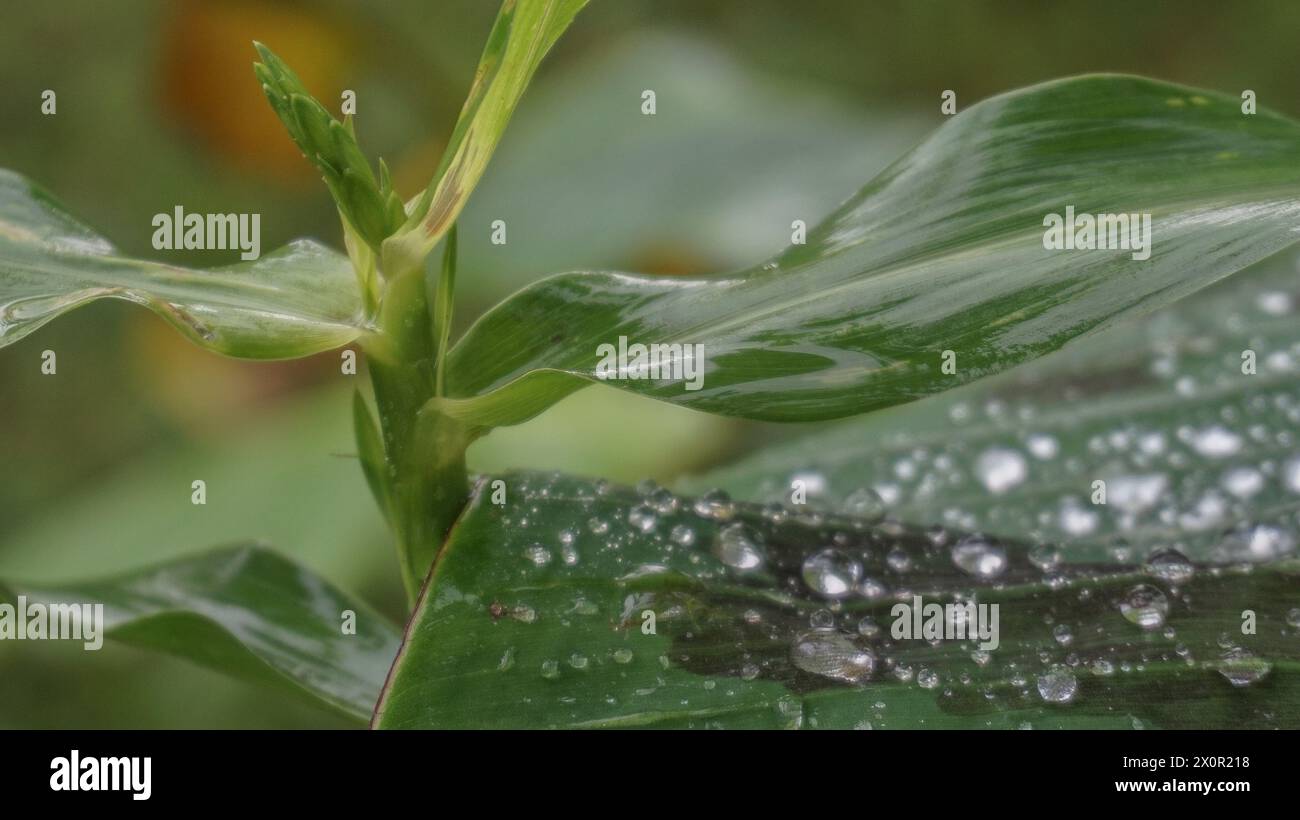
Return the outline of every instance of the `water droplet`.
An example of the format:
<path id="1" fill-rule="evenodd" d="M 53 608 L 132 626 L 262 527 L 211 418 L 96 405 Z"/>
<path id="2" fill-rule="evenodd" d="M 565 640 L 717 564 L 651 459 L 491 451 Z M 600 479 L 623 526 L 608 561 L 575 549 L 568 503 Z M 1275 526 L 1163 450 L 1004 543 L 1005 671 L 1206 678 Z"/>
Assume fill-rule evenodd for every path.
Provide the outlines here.
<path id="1" fill-rule="evenodd" d="M 541 674 L 543 678 L 550 680 L 558 679 L 560 675 L 559 665 L 557 661 L 552 659 L 548 659 L 541 664 Z"/>
<path id="2" fill-rule="evenodd" d="M 616 650 L 612 653 L 612 657 L 615 663 L 622 664 L 630 663 L 634 659 L 634 654 L 631 649 L 621 648 Z"/>
<path id="3" fill-rule="evenodd" d="M 679 503 L 677 498 L 672 492 L 665 488 L 659 488 L 650 494 L 648 501 L 649 505 L 659 513 L 665 515 L 673 513 L 677 510 Z"/>
<path id="4" fill-rule="evenodd" d="M 843 502 L 842 509 L 845 514 L 870 521 L 876 521 L 882 518 L 886 511 L 885 503 L 879 494 L 873 488 L 864 487 L 854 491 Z"/>
<path id="5" fill-rule="evenodd" d="M 861 564 L 856 560 L 835 549 L 824 549 L 807 557 L 802 566 L 802 578 L 812 591 L 829 598 L 840 598 L 849 595 L 857 583 L 861 580 L 862 570 Z"/>
<path id="6" fill-rule="evenodd" d="M 1023 455 L 1018 451 L 1001 447 L 992 447 L 980 454 L 975 463 L 975 472 L 982 484 L 993 494 L 1002 494 L 1021 484 L 1027 476 L 1027 464 Z"/>
<path id="7" fill-rule="evenodd" d="M 1283 465 L 1282 471 L 1282 475 L 1284 483 L 1290 492 L 1300 494 L 1300 455 L 1292 458 Z"/>
<path id="8" fill-rule="evenodd" d="M 658 518 L 656 513 L 653 508 L 645 504 L 641 504 L 634 507 L 628 514 L 628 521 L 634 528 L 642 533 L 648 533 L 654 530 L 658 522 Z"/>
<path id="9" fill-rule="evenodd" d="M 1195 572 L 1195 568 L 1191 561 L 1175 549 L 1163 549 L 1152 553 L 1143 565 L 1143 569 L 1146 574 L 1174 585 L 1183 583 L 1191 579 Z"/>
<path id="10" fill-rule="evenodd" d="M 1269 291 L 1258 294 L 1256 303 L 1261 312 L 1275 316 L 1282 316 L 1288 314 L 1292 309 L 1292 300 L 1290 294 L 1284 291 Z"/>
<path id="11" fill-rule="evenodd" d="M 834 628 L 835 622 L 835 617 L 831 612 L 825 609 L 818 609 L 813 612 L 809 620 L 811 626 L 815 629 L 821 630 Z"/>
<path id="12" fill-rule="evenodd" d="M 864 616 L 859 622 L 857 626 L 857 630 L 860 635 L 869 639 L 873 639 L 879 636 L 881 632 L 881 628 L 871 616 Z M 1300 610 L 1293 610 L 1297 615 L 1297 619 L 1300 620 Z"/>
<path id="13" fill-rule="evenodd" d="M 1073 634 L 1071 628 L 1066 624 L 1058 624 L 1053 631 L 1053 636 L 1056 641 L 1063 646 L 1071 643 L 1073 639 Z"/>
<path id="14" fill-rule="evenodd" d="M 791 649 L 791 659 L 794 665 L 805 672 L 853 684 L 865 683 L 874 671 L 875 657 L 871 652 L 858 648 L 845 636 L 837 632 L 823 631 L 813 631 L 797 637 Z"/>
<path id="15" fill-rule="evenodd" d="M 497 669 L 502 672 L 507 671 L 514 666 L 515 651 L 514 646 L 506 649 L 499 661 Z"/>
<path id="16" fill-rule="evenodd" d="M 578 652 L 575 652 L 570 655 L 569 661 L 570 666 L 576 670 L 583 670 L 587 668 L 589 661 L 586 656 Z"/>
<path id="17" fill-rule="evenodd" d="M 588 527 L 591 533 L 598 535 L 603 535 L 607 533 L 609 529 L 609 524 L 604 520 L 597 517 L 592 517 L 588 522 Z"/>
<path id="18" fill-rule="evenodd" d="M 695 543 L 696 537 L 695 531 L 689 526 L 683 524 L 679 524 L 674 526 L 670 533 L 670 537 L 673 542 L 684 547 L 690 547 Z"/>
<path id="19" fill-rule="evenodd" d="M 550 551 L 540 544 L 535 543 L 524 549 L 524 557 L 535 565 L 539 567 L 547 565 L 552 559 L 552 555 Z"/>
<path id="20" fill-rule="evenodd" d="M 953 547 L 951 555 L 954 564 L 966 573 L 979 578 L 993 578 L 1002 574 L 1007 566 L 1007 558 L 1004 550 L 981 535 L 975 534 L 964 538 Z"/>
<path id="21" fill-rule="evenodd" d="M 1162 591 L 1151 585 L 1141 584 L 1132 588 L 1119 603 L 1119 608 L 1123 616 L 1130 622 L 1146 630 L 1154 630 L 1163 626 L 1169 610 L 1168 600 Z"/>
<path id="22" fill-rule="evenodd" d="M 744 524 L 737 522 L 727 526 L 719 533 L 714 546 L 714 554 L 722 563 L 731 568 L 742 571 L 752 570 L 762 566 L 765 558 L 761 542 L 761 536 Z"/>
<path id="23" fill-rule="evenodd" d="M 910 556 L 903 550 L 896 548 L 889 552 L 886 558 L 886 563 L 893 571 L 901 573 L 906 572 L 910 569 L 912 564 Z"/>
<path id="24" fill-rule="evenodd" d="M 1221 481 L 1222 487 L 1237 498 L 1246 499 L 1251 498 L 1264 488 L 1264 475 L 1257 468 L 1246 466 L 1231 468 L 1223 474 Z"/>
<path id="25" fill-rule="evenodd" d="M 1300 628 L 1300 608 L 1291 608 L 1286 615 L 1286 623 L 1293 628 Z"/>
<path id="26" fill-rule="evenodd" d="M 1050 460 L 1056 456 L 1059 448 L 1057 440 L 1052 436 L 1045 434 L 1032 434 L 1027 438 L 1026 443 L 1031 454 L 1036 458 L 1042 460 Z"/>
<path id="27" fill-rule="evenodd" d="M 1246 687 L 1264 678 L 1271 672 L 1272 664 L 1265 659 L 1258 657 L 1246 649 L 1240 648 L 1233 648 L 1224 653 L 1216 665 L 1217 671 L 1235 687 Z"/>
<path id="28" fill-rule="evenodd" d="M 1238 452 L 1242 444 L 1242 436 L 1220 425 L 1216 425 L 1197 432 L 1192 436 L 1191 445 L 1200 455 L 1210 458 L 1220 458 L 1230 456 Z"/>
<path id="29" fill-rule="evenodd" d="M 1055 569 L 1060 563 L 1063 557 L 1055 544 L 1038 544 L 1031 549 L 1028 555 L 1029 560 L 1040 570 L 1045 572 Z"/>
<path id="30" fill-rule="evenodd" d="M 1062 666 L 1056 666 L 1046 673 L 1037 677 L 1037 691 L 1044 702 L 1062 704 L 1071 702 L 1077 694 L 1078 684 L 1076 677 L 1068 667 Z"/>
<path id="31" fill-rule="evenodd" d="M 714 520 L 723 521 L 730 520 L 735 514 L 735 505 L 728 494 L 719 488 L 707 492 L 695 500 L 693 508 L 697 515 Z"/>
<path id="32" fill-rule="evenodd" d="M 923 668 L 917 673 L 916 678 L 918 685 L 926 690 L 936 688 L 940 683 L 940 679 L 937 673 L 927 668 Z"/>
<path id="33" fill-rule="evenodd" d="M 1293 533 L 1285 529 L 1268 524 L 1257 524 L 1243 523 L 1226 533 L 1221 549 L 1227 559 L 1251 562 L 1268 562 L 1294 551 L 1297 539 Z"/>

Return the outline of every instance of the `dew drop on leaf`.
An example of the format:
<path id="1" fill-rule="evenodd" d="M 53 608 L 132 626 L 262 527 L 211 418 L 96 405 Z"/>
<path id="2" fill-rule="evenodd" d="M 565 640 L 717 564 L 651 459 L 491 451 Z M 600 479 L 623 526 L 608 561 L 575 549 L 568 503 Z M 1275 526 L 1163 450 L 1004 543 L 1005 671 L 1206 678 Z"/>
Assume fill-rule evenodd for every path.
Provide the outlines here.
<path id="1" fill-rule="evenodd" d="M 1235 687 L 1246 687 L 1260 681 L 1270 673 L 1273 665 L 1268 661 L 1258 657 L 1246 649 L 1235 647 L 1222 654 L 1216 667 L 1222 676 Z"/>
<path id="2" fill-rule="evenodd" d="M 882 519 L 886 511 L 886 505 L 878 492 L 868 486 L 856 490 L 843 500 L 842 511 L 847 515 L 873 522 Z"/>
<path id="3" fill-rule="evenodd" d="M 827 630 L 816 630 L 796 637 L 791 649 L 791 660 L 797 668 L 809 673 L 853 684 L 863 683 L 869 679 L 875 667 L 875 657 L 871 652 L 858 648 L 845 635 Z"/>
<path id="4" fill-rule="evenodd" d="M 1078 684 L 1076 677 L 1068 667 L 1058 666 L 1037 678 L 1037 691 L 1044 702 L 1062 704 L 1071 702 L 1077 694 Z"/>
<path id="5" fill-rule="evenodd" d="M 831 548 L 822 550 L 807 557 L 802 566 L 802 579 L 813 592 L 828 598 L 841 598 L 850 594 L 861 579 L 862 567 L 859 562 L 839 550 Z"/>
<path id="6" fill-rule="evenodd" d="M 1002 494 L 1021 484 L 1027 476 L 1027 465 L 1024 456 L 1018 451 L 1002 447 L 992 447 L 980 454 L 975 463 L 975 473 L 986 489 L 995 494 Z"/>
<path id="7" fill-rule="evenodd" d="M 1192 578 L 1195 572 L 1192 562 L 1181 553 L 1172 549 L 1164 549 L 1152 553 L 1143 565 L 1143 569 L 1146 574 L 1170 584 L 1179 584 L 1184 583 Z"/>
<path id="8" fill-rule="evenodd" d="M 696 514 L 702 517 L 720 521 L 730 520 L 735 514 L 735 505 L 731 498 L 724 490 L 716 489 L 707 492 L 695 500 L 693 507 Z"/>
<path id="9" fill-rule="evenodd" d="M 746 571 L 760 568 L 764 563 L 765 559 L 760 536 L 745 524 L 737 522 L 729 525 L 720 532 L 715 542 L 714 548 L 715 556 L 725 565 L 735 570 Z"/>
<path id="10" fill-rule="evenodd" d="M 1169 610 L 1168 600 L 1163 592 L 1156 587 L 1146 584 L 1139 584 L 1131 589 L 1119 603 L 1121 614 L 1130 622 L 1146 630 L 1154 630 L 1163 626 Z"/>
<path id="11" fill-rule="evenodd" d="M 951 555 L 954 564 L 963 571 L 975 577 L 989 579 L 1001 575 L 1007 567 L 1007 557 L 1005 551 L 982 535 L 974 534 L 964 538 L 953 547 Z"/>

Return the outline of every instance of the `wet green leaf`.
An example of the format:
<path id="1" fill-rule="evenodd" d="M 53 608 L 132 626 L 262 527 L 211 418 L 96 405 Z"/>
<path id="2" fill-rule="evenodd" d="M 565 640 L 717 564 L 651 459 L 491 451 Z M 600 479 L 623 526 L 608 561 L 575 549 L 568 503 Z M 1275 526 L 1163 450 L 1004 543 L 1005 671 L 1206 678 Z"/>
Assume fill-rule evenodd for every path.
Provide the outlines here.
<path id="1" fill-rule="evenodd" d="M 264 548 L 250 545 L 229 547 L 102 581 L 54 585 L 0 582 L 0 599 L 13 604 L 23 595 L 28 603 L 104 604 L 106 637 L 129 644 L 178 655 L 210 668 L 250 680 L 288 688 L 306 698 L 360 720 L 368 717 L 399 642 L 398 629 L 367 607 L 309 571 Z M 356 634 L 343 634 L 344 611 L 355 612 Z"/>
<path id="2" fill-rule="evenodd" d="M 299 78 L 282 60 L 263 44 L 254 43 L 263 61 L 254 65 L 255 73 L 271 106 L 305 157 L 317 167 L 345 219 L 373 249 L 377 250 L 382 242 L 405 221 L 405 213 L 391 186 L 391 180 L 383 165 L 379 181 L 358 145 L 351 126 L 334 118 L 306 89 Z"/>
<path id="3" fill-rule="evenodd" d="M 514 295 L 476 322 L 451 353 L 445 413 L 489 426 L 519 422 L 595 379 L 601 344 L 700 344 L 707 362 L 700 390 L 687 390 L 688 373 L 655 379 L 614 379 L 608 384 L 704 411 L 778 421 L 831 419 L 907 402 L 1023 363 L 1127 316 L 1148 313 L 1290 245 L 1300 202 L 1300 126 L 1275 114 L 1242 115 L 1237 98 L 1135 77 L 1094 75 L 1052 82 L 989 99 L 959 114 L 869 184 L 798 244 L 766 264 L 736 274 L 672 278 L 601 272 L 554 275 Z M 1072 251 L 1044 249 L 1044 217 L 1069 207 L 1080 213 L 1151 214 L 1153 239 L 1149 260 L 1138 260 L 1131 249 Z M 944 350 L 956 353 L 957 373 L 941 371 Z"/>
<path id="4" fill-rule="evenodd" d="M 828 510 L 844 510 L 865 494 L 878 494 L 894 519 L 920 524 L 942 524 L 1063 546 L 1067 559 L 1096 561 L 1127 553 L 1138 559 L 1149 549 L 1172 546 L 1203 560 L 1262 560 L 1296 553 L 1300 519 L 1300 294 L 1296 273 L 1300 254 L 1288 250 L 1139 323 L 1129 323 L 1012 372 L 901 408 L 846 422 L 758 452 L 733 464 L 684 483 L 681 489 L 698 493 L 717 486 L 742 499 L 789 502 L 793 481 L 803 484 L 809 505 Z"/>
<path id="5" fill-rule="evenodd" d="M 508 474 L 506 504 L 496 507 L 484 487 L 448 541 L 419 605 L 376 715 L 378 727 L 787 727 L 822 728 L 1295 726 L 1300 692 L 1300 626 L 1292 610 L 1300 567 L 1295 561 L 1217 567 L 1187 562 L 1150 569 L 1111 562 L 1051 567 L 1023 543 L 998 539 L 962 540 L 962 535 L 886 522 L 675 496 L 652 486 L 633 490 L 553 476 Z M 998 646 L 981 654 L 979 638 L 932 641 L 894 634 L 895 606 L 917 595 L 927 604 L 998 604 Z M 1257 616 L 1256 633 L 1243 635 L 1242 612 L 1248 608 Z"/>
<path id="6" fill-rule="evenodd" d="M 254 359 L 297 358 L 340 346 L 360 337 L 366 326 L 359 287 L 347 258 L 309 240 L 299 240 L 256 260 L 209 270 L 197 270 L 120 256 L 107 241 L 72 217 L 46 192 L 17 174 L 0 169 L 0 346 L 11 344 L 64 313 L 98 298 L 118 298 L 148 307 L 197 344 L 226 355 Z"/>
<path id="7" fill-rule="evenodd" d="M 385 256 L 393 255 L 406 260 L 423 260 L 451 227 L 484 172 L 518 102 L 544 57 L 589 0 L 504 0 L 476 69 L 474 80 L 430 188 L 411 207 L 412 217 L 405 231 L 385 243 Z"/>

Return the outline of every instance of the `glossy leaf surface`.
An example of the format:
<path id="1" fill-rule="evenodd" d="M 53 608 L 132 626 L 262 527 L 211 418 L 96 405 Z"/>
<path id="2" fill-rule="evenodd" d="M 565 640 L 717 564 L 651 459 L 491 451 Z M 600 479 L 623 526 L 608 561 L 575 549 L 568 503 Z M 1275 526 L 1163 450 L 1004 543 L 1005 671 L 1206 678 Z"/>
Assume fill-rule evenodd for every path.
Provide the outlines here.
<path id="1" fill-rule="evenodd" d="M 252 545 L 223 548 L 104 581 L 49 586 L 11 582 L 0 583 L 0 597 L 12 605 L 21 594 L 28 604 L 103 604 L 107 638 L 128 644 L 178 655 L 210 668 L 250 680 L 288 688 L 353 717 L 365 718 L 370 712 L 399 641 L 398 629 L 368 608 L 309 571 L 264 548 Z M 343 634 L 344 611 L 355 612 L 355 634 Z"/>
<path id="2" fill-rule="evenodd" d="M 794 481 L 806 489 L 809 506 L 840 511 L 874 492 L 896 520 L 944 525 L 1063 545 L 1068 559 L 1101 561 L 1171 546 L 1201 560 L 1258 561 L 1295 555 L 1300 527 L 1300 295 L 1297 274 L 1300 254 L 1289 250 L 1145 320 L 1124 325 L 1020 369 L 909 406 L 841 424 L 760 451 L 736 463 L 683 483 L 682 489 L 699 493 L 718 486 L 743 499 L 788 502 Z"/>
<path id="3" fill-rule="evenodd" d="M 408 259 L 423 259 L 451 227 L 482 176 L 518 102 L 544 57 L 589 0 L 504 0 L 476 69 L 474 80 L 434 180 L 412 209 L 415 223 L 407 233 L 391 238 L 387 244 L 402 250 L 393 252 Z"/>
<path id="4" fill-rule="evenodd" d="M 865 187 L 797 245 L 765 264 L 732 275 L 670 278 L 599 271 L 550 276 L 508 299 L 476 322 L 452 352 L 444 413 L 490 425 L 517 423 L 595 379 L 601 344 L 702 344 L 706 361 L 701 389 L 685 390 L 690 375 L 679 369 L 666 378 L 629 379 L 636 362 L 624 363 L 611 385 L 709 412 L 783 421 L 842 417 L 908 401 L 1023 363 L 1126 316 L 1152 311 L 1269 255 L 1294 241 L 1300 205 L 1300 126 L 1276 114 L 1243 115 L 1234 97 L 1135 77 L 1095 75 L 1056 81 L 992 98 L 959 114 Z M 1151 214 L 1151 258 L 1133 250 L 1046 250 L 1044 219 L 1069 207 L 1079 214 Z M 941 371 L 944 350 L 956 353 L 956 374 Z"/>
<path id="5" fill-rule="evenodd" d="M 378 727 L 889 727 L 1163 727 L 1294 726 L 1300 696 L 1298 626 L 1291 611 L 1299 570 L 1294 561 L 1229 567 L 1183 564 L 1152 569 L 1103 562 L 1047 568 L 1023 543 L 985 539 L 977 549 L 954 533 L 934 533 L 877 520 L 764 509 L 716 498 L 692 501 L 649 486 L 638 491 L 528 473 L 507 476 L 507 502 L 499 508 L 482 491 L 447 543 L 411 625 L 374 721 Z M 917 594 L 930 604 L 999 605 L 999 645 L 983 653 L 977 640 L 931 641 L 894 634 L 895 606 Z M 1241 635 L 1241 610 L 1258 613 L 1258 634 Z"/>
<path id="6" fill-rule="evenodd" d="M 345 344 L 360 336 L 366 326 L 358 283 L 347 258 L 309 240 L 299 240 L 256 260 L 209 270 L 197 270 L 120 256 L 106 240 L 68 214 L 49 194 L 16 173 L 0 170 L 0 346 L 15 342 L 60 315 L 98 298 L 118 298 L 148 307 L 197 344 L 223 354 L 249 359 L 279 359 L 305 356 Z"/>

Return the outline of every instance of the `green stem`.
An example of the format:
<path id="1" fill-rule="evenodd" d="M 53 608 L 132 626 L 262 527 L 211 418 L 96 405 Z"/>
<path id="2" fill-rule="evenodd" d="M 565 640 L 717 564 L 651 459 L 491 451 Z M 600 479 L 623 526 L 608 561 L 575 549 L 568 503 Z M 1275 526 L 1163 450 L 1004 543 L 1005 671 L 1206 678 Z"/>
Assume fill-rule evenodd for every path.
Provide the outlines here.
<path id="1" fill-rule="evenodd" d="M 403 578 L 409 601 L 413 603 L 449 528 L 465 504 L 469 489 L 464 454 L 471 438 L 460 423 L 435 412 L 420 412 L 436 391 L 439 351 L 446 343 L 445 322 L 449 317 L 450 292 L 439 286 L 439 296 L 431 312 L 423 269 L 416 269 L 390 278 L 379 316 L 383 355 L 371 359 L 370 368 L 384 445 L 391 513 Z M 454 244 L 450 249 L 454 266 Z"/>

